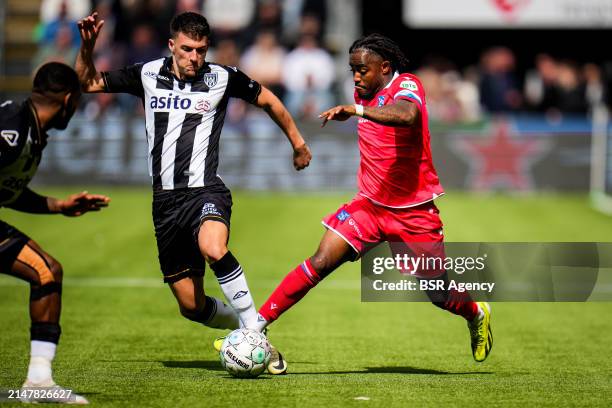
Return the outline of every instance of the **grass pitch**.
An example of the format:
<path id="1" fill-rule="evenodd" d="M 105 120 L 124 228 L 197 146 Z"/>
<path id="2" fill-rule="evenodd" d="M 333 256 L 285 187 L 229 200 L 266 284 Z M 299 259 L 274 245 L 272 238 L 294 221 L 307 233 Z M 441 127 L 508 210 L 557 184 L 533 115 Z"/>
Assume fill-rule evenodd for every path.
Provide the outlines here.
<path id="1" fill-rule="evenodd" d="M 1 209 L 0 218 L 25 231 L 65 266 L 62 325 L 63 333 L 54 366 L 56 382 L 86 396 L 94 406 L 208 406 L 332 406 L 491 406 L 609 406 L 612 402 L 612 303 L 499 303 L 493 305 L 494 350 L 485 364 L 472 361 L 466 322 L 426 303 L 360 303 L 359 264 L 344 265 L 271 327 L 270 340 L 283 351 L 290 364 L 290 375 L 279 377 L 264 375 L 254 380 L 231 379 L 221 368 L 210 342 L 221 333 L 185 320 L 179 314 L 171 293 L 161 282 L 150 214 L 150 192 L 146 189 L 97 189 L 89 190 L 108 193 L 114 200 L 104 212 L 73 219 L 57 216 L 34 216 Z M 285 274 L 314 251 L 323 232 L 319 220 L 352 196 L 348 194 L 323 195 L 235 193 L 231 248 L 245 268 L 256 302 L 260 305 Z M 453 193 L 439 200 L 448 241 L 612 241 L 612 219 L 591 210 L 584 196 L 539 196 L 533 197 L 475 196 Z M 28 286 L 10 277 L 0 275 L 0 388 L 18 388 L 26 375 L 29 350 Z M 207 274 L 207 293 L 218 296 L 217 283 Z M 59 196 L 67 195 L 73 189 L 44 191 Z"/>

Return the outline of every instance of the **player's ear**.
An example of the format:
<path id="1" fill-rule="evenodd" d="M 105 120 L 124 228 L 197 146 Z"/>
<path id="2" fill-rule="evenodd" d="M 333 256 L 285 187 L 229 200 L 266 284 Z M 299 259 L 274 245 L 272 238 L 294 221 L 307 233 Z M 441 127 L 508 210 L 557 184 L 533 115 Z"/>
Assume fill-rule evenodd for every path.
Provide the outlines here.
<path id="1" fill-rule="evenodd" d="M 168 41 L 168 46 L 169 50 L 173 53 L 174 51 L 174 47 L 175 43 L 173 38 L 170 38 Z"/>
<path id="2" fill-rule="evenodd" d="M 391 62 L 386 60 L 382 62 L 381 67 L 381 68 L 383 75 L 387 75 L 391 73 Z"/>

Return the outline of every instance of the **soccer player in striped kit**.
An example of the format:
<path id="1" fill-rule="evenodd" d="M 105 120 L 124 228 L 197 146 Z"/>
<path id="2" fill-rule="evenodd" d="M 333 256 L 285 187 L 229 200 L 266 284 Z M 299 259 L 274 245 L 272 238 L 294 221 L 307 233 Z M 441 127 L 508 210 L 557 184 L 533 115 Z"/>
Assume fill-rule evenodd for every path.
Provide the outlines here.
<path id="1" fill-rule="evenodd" d="M 392 252 L 423 254 L 433 257 L 443 255 L 443 239 L 442 224 L 434 199 L 444 194 L 431 158 L 427 108 L 423 86 L 417 77 L 407 72 L 407 60 L 397 44 L 382 35 L 373 34 L 354 42 L 349 51 L 355 87 L 355 104 L 336 106 L 322 113 L 323 125 L 330 120 L 344 121 L 354 116 L 358 116 L 358 140 L 361 159 L 358 175 L 359 193 L 349 202 L 322 220 L 326 231 L 315 254 L 289 273 L 261 308 L 259 312 L 262 318 L 257 327 L 260 331 L 300 300 L 313 287 L 346 261 L 355 261 L 371 248 L 384 241 L 390 241 Z M 491 350 L 493 340 L 490 325 L 490 305 L 485 302 L 474 302 L 467 292 L 461 293 L 455 290 L 426 291 L 435 306 L 466 318 L 469 327 L 473 357 L 478 362 L 484 361 Z M 448 279 L 445 270 L 417 270 L 411 272 L 419 279 Z"/>
<path id="2" fill-rule="evenodd" d="M 255 326 L 258 316 L 241 265 L 228 248 L 232 200 L 231 193 L 217 174 L 220 137 L 229 97 L 237 97 L 265 110 L 286 135 L 293 149 L 293 164 L 297 171 L 309 165 L 311 154 L 292 118 L 280 100 L 270 91 L 235 68 L 204 61 L 209 45 L 210 28 L 206 19 L 200 14 L 188 12 L 175 16 L 171 22 L 168 45 L 171 56 L 122 68 L 116 71 L 98 72 L 91 58 L 97 37 L 104 23 L 95 13 L 79 21 L 82 43 L 76 62 L 76 69 L 85 92 L 118 92 L 129 93 L 141 98 L 144 106 L 149 159 L 149 169 L 153 184 L 153 218 L 162 273 L 178 303 L 181 314 L 187 318 L 213 328 L 231 329 Z M 220 300 L 205 295 L 203 285 L 205 262 L 210 265 L 230 306 Z M 277 351 L 273 350 L 269 371 L 274 374 L 286 372 L 286 365 Z"/>

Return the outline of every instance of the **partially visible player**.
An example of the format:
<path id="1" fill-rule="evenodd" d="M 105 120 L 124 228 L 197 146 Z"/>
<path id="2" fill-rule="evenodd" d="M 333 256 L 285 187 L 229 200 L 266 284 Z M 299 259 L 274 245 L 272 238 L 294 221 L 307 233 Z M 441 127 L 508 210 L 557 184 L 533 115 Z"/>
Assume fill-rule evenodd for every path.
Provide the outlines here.
<path id="1" fill-rule="evenodd" d="M 74 113 L 81 95 L 80 84 L 75 71 L 67 65 L 53 62 L 42 66 L 35 75 L 31 96 L 21 103 L 6 101 L 0 104 L 0 206 L 28 213 L 43 214 L 62 214 L 68 216 L 79 216 L 90 211 L 98 211 L 109 203 L 109 198 L 102 195 L 94 195 L 82 192 L 62 200 L 37 194 L 27 187 L 37 170 L 43 150 L 47 143 L 47 131 L 52 128 L 65 129 Z M 24 388 L 43 388 L 56 391 L 55 396 L 69 396 L 52 380 L 52 365 L 61 331 L 59 322 L 60 318 L 62 279 L 62 266 L 33 240 L 9 224 L 0 221 L 0 272 L 14 276 L 30 283 L 31 356 Z M 23 402 L 65 402 L 87 404 L 87 399 L 74 393 L 70 398 L 61 399 L 28 397 L 26 392 Z"/>
<path id="2" fill-rule="evenodd" d="M 373 34 L 356 41 L 350 48 L 350 63 L 355 85 L 355 104 L 334 107 L 322 113 L 323 125 L 330 120 L 344 121 L 354 116 L 359 117 L 358 131 L 361 160 L 358 175 L 359 192 L 350 203 L 344 205 L 323 220 L 323 224 L 327 229 L 315 254 L 289 273 L 261 308 L 258 313 L 265 319 L 253 328 L 261 330 L 300 300 L 313 287 L 346 261 L 354 261 L 380 242 L 390 241 L 393 253 L 410 252 L 417 255 L 443 256 L 443 239 L 442 224 L 434 199 L 444 194 L 432 162 L 425 93 L 419 79 L 406 71 L 407 61 L 397 44 L 384 36 Z M 473 356 L 476 361 L 484 361 L 492 348 L 492 336 L 490 324 L 490 306 L 484 302 L 475 303 L 467 293 L 443 290 L 426 292 L 436 306 L 465 318 L 469 326 Z M 445 270 L 419 270 L 414 273 L 418 279 L 447 279 Z"/>

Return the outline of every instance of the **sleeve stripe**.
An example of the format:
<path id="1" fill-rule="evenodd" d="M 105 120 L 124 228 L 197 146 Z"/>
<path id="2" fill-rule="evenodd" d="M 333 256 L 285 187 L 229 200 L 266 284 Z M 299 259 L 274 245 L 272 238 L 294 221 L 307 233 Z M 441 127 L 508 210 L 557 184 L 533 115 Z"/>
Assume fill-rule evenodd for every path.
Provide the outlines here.
<path id="1" fill-rule="evenodd" d="M 104 84 L 105 90 L 105 92 L 110 92 L 110 91 L 107 78 L 107 72 L 101 72 L 101 76 Z"/>
<path id="2" fill-rule="evenodd" d="M 407 90 L 402 90 L 395 94 L 394 99 L 396 99 L 400 96 L 401 96 L 416 100 L 419 104 L 420 105 L 422 105 L 422 101 L 420 97 L 415 93 Z"/>

